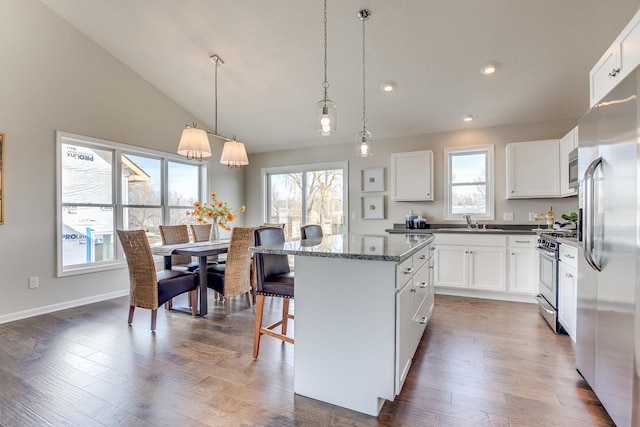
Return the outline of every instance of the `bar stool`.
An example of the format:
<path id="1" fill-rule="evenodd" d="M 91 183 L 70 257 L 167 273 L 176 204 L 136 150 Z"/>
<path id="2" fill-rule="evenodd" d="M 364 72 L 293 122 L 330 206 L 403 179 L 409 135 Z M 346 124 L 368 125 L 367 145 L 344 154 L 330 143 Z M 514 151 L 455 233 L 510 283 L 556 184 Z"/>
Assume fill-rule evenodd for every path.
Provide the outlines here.
<path id="1" fill-rule="evenodd" d="M 316 238 L 323 238 L 323 233 L 322 229 L 320 225 L 306 225 L 301 227 L 300 228 L 301 240 Z"/>
<path id="2" fill-rule="evenodd" d="M 256 314 L 254 336 L 254 346 L 253 357 L 258 358 L 260 339 L 262 335 L 268 335 L 294 345 L 294 338 L 287 336 L 288 319 L 294 319 L 294 316 L 289 314 L 289 300 L 294 298 L 294 273 L 290 271 L 287 255 L 282 255 L 255 253 L 254 257 L 256 269 L 256 295 Z M 265 296 L 278 297 L 283 299 L 282 317 L 278 322 L 266 327 L 262 326 L 264 302 Z M 265 227 L 254 230 L 254 242 L 256 246 L 260 246 L 281 243 L 285 241 L 283 228 L 278 227 Z M 273 331 L 277 326 L 281 326 L 281 333 Z"/>

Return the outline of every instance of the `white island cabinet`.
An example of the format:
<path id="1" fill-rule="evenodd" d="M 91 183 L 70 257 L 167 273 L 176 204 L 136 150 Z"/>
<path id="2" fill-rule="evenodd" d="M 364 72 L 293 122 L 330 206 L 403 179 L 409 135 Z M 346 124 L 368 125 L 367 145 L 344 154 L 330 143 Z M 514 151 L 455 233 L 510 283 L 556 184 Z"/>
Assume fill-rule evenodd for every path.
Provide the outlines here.
<path id="1" fill-rule="evenodd" d="M 293 255 L 295 259 L 295 342 L 294 391 L 298 394 L 375 416 L 379 414 L 385 400 L 393 400 L 400 392 L 415 352 L 434 308 L 434 293 L 431 243 L 433 235 L 420 236 L 352 236 L 345 238 L 334 236 L 252 248 L 252 252 Z"/>

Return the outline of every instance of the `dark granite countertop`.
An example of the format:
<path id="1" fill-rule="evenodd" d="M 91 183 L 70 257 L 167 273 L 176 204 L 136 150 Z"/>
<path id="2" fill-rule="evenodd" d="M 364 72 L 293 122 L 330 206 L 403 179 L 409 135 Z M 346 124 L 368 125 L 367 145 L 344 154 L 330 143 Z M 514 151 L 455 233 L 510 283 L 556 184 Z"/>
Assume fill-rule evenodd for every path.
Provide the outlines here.
<path id="1" fill-rule="evenodd" d="M 530 225 L 498 224 L 488 224 L 486 229 L 482 228 L 478 229 L 473 228 L 469 229 L 466 225 L 458 224 L 431 224 L 425 229 L 407 229 L 404 224 L 394 224 L 394 228 L 385 230 L 385 232 L 392 234 L 427 234 L 450 233 L 463 233 L 486 234 L 520 234 L 531 235 L 536 234 L 536 230 Z"/>

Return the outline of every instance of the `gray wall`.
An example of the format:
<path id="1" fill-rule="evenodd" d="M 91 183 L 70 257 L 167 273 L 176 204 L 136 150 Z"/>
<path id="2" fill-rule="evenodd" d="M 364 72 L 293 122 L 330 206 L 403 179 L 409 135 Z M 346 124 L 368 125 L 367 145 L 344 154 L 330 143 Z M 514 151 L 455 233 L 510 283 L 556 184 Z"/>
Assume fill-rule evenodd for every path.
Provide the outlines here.
<path id="1" fill-rule="evenodd" d="M 262 223 L 261 198 L 261 169 L 269 167 L 340 161 L 347 159 L 349 164 L 349 219 L 352 212 L 356 212 L 357 220 L 350 220 L 350 233 L 381 233 L 395 223 L 402 223 L 407 212 L 411 209 L 427 218 L 430 223 L 442 223 L 444 214 L 444 148 L 488 144 L 495 144 L 495 219 L 492 223 L 509 224 L 502 220 L 504 212 L 514 212 L 514 224 L 530 224 L 535 227 L 535 222 L 528 221 L 528 212 L 546 212 L 551 205 L 558 219 L 562 213 L 577 211 L 577 198 L 521 200 L 506 200 L 506 170 L 505 147 L 507 143 L 514 142 L 560 138 L 576 125 L 578 119 L 548 122 L 422 135 L 373 141 L 374 156 L 365 159 L 355 156 L 355 143 L 343 144 L 329 144 L 319 147 L 255 154 L 251 156 L 251 162 L 247 170 L 246 180 L 247 222 L 252 225 Z M 390 202 L 390 183 L 389 176 L 390 154 L 396 152 L 427 150 L 434 151 L 434 180 L 435 202 Z M 360 173 L 363 168 L 385 167 L 385 192 L 376 194 L 385 194 L 386 220 L 361 220 L 360 204 L 362 195 L 360 188 Z M 541 168 L 541 174 L 546 172 Z"/>
<path id="2" fill-rule="evenodd" d="M 4 168 L 5 224 L 0 226 L 0 286 L 3 296 L 0 300 L 0 322 L 128 293 L 128 276 L 126 268 L 62 278 L 56 278 L 55 130 L 59 130 L 167 152 L 175 153 L 182 128 L 194 118 L 134 72 L 66 22 L 37 0 L 11 0 L 0 2 L 0 50 L 3 54 L 0 83 L 0 131 L 6 134 Z M 222 145 L 212 141 L 211 179 L 210 187 L 233 206 L 240 206 L 244 201 L 244 171 L 230 171 L 218 163 Z M 27 289 L 29 276 L 39 276 L 40 286 L 36 289 Z"/>

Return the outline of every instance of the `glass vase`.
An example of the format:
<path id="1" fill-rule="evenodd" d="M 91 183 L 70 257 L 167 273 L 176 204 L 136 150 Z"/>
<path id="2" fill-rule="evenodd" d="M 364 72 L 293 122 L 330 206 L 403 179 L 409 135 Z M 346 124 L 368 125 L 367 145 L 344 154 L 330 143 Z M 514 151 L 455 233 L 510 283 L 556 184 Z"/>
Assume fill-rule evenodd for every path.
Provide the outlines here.
<path id="1" fill-rule="evenodd" d="M 219 233 L 218 226 L 214 223 L 212 223 L 209 237 L 209 241 L 212 242 L 219 242 Z"/>

